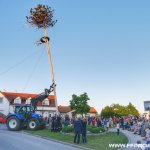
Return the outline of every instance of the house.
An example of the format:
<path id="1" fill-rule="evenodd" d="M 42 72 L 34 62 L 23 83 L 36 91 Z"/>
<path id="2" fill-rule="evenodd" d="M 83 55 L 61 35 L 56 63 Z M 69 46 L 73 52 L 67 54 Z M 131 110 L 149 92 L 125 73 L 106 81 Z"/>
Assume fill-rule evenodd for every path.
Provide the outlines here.
<path id="1" fill-rule="evenodd" d="M 91 117 L 95 117 L 97 113 L 96 109 L 94 107 L 90 107 L 90 109 L 89 113 L 86 114 Z"/>
<path id="2" fill-rule="evenodd" d="M 37 94 L 22 93 L 12 92 L 4 92 L 0 91 L 0 112 L 6 115 L 10 114 L 8 113 L 13 113 L 14 111 L 14 105 L 17 104 L 30 104 L 32 98 L 36 97 L 37 96 L 39 95 Z M 38 102 L 37 107 L 37 113 L 41 114 L 42 116 L 43 114 L 43 117 L 49 116 L 50 113 L 52 116 L 56 113 L 57 109 L 55 103 L 54 95 L 49 95 L 48 97 L 41 102 L 41 101 Z"/>
<path id="3" fill-rule="evenodd" d="M 70 117 L 68 118 L 72 118 L 72 112 L 70 107 L 68 106 L 58 106 L 58 110 L 62 117 L 66 117 L 64 116 L 67 115 Z"/>
<path id="4" fill-rule="evenodd" d="M 75 110 L 70 110 L 72 109 L 68 106 L 60 106 L 62 105 L 58 106 L 58 110 L 62 116 L 68 115 L 71 119 L 73 115 L 74 117 L 76 114 Z M 91 116 L 96 116 L 97 112 L 95 108 L 94 107 L 90 107 L 89 113 L 87 113 L 87 116 L 93 117 Z"/>

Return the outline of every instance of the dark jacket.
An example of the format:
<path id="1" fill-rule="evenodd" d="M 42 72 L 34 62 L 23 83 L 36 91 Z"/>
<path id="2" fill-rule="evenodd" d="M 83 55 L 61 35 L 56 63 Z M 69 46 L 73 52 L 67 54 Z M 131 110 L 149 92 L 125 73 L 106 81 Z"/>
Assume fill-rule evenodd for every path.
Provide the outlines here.
<path id="1" fill-rule="evenodd" d="M 82 124 L 81 120 L 77 120 L 76 122 L 75 120 L 74 127 L 74 131 L 80 133 L 81 133 L 82 129 Z"/>
<path id="2" fill-rule="evenodd" d="M 86 121 L 82 121 L 82 133 L 86 133 L 86 129 L 87 123 Z"/>

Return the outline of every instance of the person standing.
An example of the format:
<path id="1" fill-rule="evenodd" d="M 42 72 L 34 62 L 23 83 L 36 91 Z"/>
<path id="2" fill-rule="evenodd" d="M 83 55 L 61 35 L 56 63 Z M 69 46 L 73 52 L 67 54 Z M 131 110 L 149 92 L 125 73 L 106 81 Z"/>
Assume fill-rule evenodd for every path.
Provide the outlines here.
<path id="1" fill-rule="evenodd" d="M 124 129 L 124 120 L 122 116 L 120 119 L 121 128 Z"/>
<path id="2" fill-rule="evenodd" d="M 107 120 L 105 119 L 104 118 L 103 123 L 105 131 L 107 130 Z"/>
<path id="3" fill-rule="evenodd" d="M 102 126 L 101 119 L 99 116 L 97 119 L 97 127 L 98 127 Z"/>
<path id="4" fill-rule="evenodd" d="M 57 118 L 57 123 L 58 131 L 59 133 L 62 129 L 61 116 L 62 115 L 58 115 Z"/>
<path id="5" fill-rule="evenodd" d="M 109 120 L 107 120 L 107 132 L 110 126 Z"/>
<path id="6" fill-rule="evenodd" d="M 87 123 L 86 118 L 83 118 L 82 123 L 82 142 L 85 143 L 87 142 L 86 133 L 86 129 Z"/>
<path id="7" fill-rule="evenodd" d="M 94 117 L 92 117 L 92 126 L 95 126 L 96 122 L 96 118 Z"/>
<path id="8" fill-rule="evenodd" d="M 116 125 L 117 129 L 117 133 L 119 136 L 120 129 L 120 125 L 118 121 Z"/>
<path id="9" fill-rule="evenodd" d="M 48 118 L 49 126 L 50 131 L 52 127 L 52 118 L 50 113 L 49 116 L 49 120 Z"/>
<path id="10" fill-rule="evenodd" d="M 79 144 L 80 142 L 80 136 L 82 128 L 82 123 L 80 118 L 79 118 L 75 121 L 74 126 L 74 130 L 75 134 L 74 139 L 74 143 L 78 142 L 76 143 Z"/>

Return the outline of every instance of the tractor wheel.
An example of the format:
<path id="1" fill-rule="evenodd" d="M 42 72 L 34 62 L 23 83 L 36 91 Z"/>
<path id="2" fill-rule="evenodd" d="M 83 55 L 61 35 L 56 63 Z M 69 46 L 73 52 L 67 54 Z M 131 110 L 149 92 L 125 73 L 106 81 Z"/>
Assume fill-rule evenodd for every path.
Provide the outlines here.
<path id="1" fill-rule="evenodd" d="M 20 127 L 21 123 L 19 119 L 14 116 L 10 117 L 7 119 L 7 120 L 6 124 L 8 129 L 12 131 L 16 131 L 20 129 Z"/>
<path id="2" fill-rule="evenodd" d="M 28 122 L 27 127 L 29 130 L 37 130 L 39 127 L 39 121 L 37 119 L 33 118 L 34 119 L 30 119 Z"/>

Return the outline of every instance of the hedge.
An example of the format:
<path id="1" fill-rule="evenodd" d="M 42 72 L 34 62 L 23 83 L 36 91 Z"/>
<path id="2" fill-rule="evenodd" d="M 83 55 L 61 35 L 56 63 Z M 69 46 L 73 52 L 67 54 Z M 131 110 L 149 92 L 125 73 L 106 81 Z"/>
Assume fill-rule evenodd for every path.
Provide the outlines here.
<path id="1" fill-rule="evenodd" d="M 103 127 L 89 126 L 88 124 L 87 128 L 87 132 L 88 131 L 92 133 L 96 133 L 105 132 L 105 129 Z M 62 131 L 62 132 L 67 133 L 75 132 L 74 131 L 74 126 L 67 126 L 63 128 Z"/>
<path id="2" fill-rule="evenodd" d="M 69 133 L 70 133 L 74 131 L 74 126 L 65 126 L 62 130 L 62 132 Z"/>

